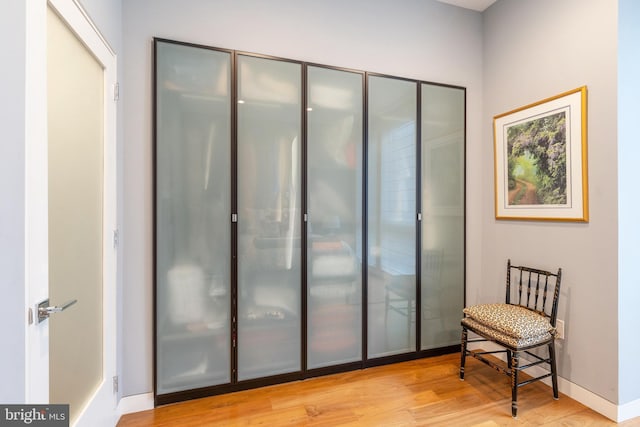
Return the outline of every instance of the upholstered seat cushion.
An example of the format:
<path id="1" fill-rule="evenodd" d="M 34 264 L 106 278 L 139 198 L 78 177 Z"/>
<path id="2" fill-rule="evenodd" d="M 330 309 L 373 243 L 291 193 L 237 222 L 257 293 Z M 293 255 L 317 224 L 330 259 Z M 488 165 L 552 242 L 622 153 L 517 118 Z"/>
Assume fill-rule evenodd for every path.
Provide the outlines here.
<path id="1" fill-rule="evenodd" d="M 479 333 L 484 337 L 510 347 L 514 349 L 530 347 L 547 341 L 552 338 L 552 334 L 548 332 L 541 335 L 521 338 L 516 338 L 486 326 L 476 321 L 469 317 L 462 319 L 461 324 L 470 330 Z"/>
<path id="2" fill-rule="evenodd" d="M 524 307 L 508 304 L 482 304 L 464 308 L 465 317 L 462 321 L 462 324 L 472 329 L 477 329 L 480 333 L 485 334 L 498 341 L 504 342 L 514 347 L 527 346 L 546 341 L 555 335 L 555 330 L 546 317 Z"/>

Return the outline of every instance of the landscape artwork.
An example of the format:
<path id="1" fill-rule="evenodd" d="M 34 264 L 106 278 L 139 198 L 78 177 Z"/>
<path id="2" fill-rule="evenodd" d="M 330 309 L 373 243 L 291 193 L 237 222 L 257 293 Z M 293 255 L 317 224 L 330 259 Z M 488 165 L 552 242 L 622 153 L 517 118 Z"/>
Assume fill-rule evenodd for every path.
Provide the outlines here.
<path id="1" fill-rule="evenodd" d="M 586 86 L 494 117 L 495 192 L 496 200 L 496 219 L 554 220 L 588 222 L 587 150 Z"/>
<path id="2" fill-rule="evenodd" d="M 563 111 L 507 127 L 508 173 L 508 205 L 567 205 L 567 163 L 566 124 L 567 114 Z"/>

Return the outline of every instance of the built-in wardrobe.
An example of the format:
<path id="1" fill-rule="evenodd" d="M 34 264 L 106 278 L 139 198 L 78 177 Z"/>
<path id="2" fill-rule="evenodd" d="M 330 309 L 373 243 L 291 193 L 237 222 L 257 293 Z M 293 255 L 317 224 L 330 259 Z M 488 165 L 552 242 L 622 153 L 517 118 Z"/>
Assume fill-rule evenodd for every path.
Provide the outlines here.
<path id="1" fill-rule="evenodd" d="M 458 350 L 461 312 L 464 304 L 465 268 L 465 88 L 248 53 L 157 39 L 154 43 L 154 373 L 156 404 L 226 392 L 433 355 Z"/>

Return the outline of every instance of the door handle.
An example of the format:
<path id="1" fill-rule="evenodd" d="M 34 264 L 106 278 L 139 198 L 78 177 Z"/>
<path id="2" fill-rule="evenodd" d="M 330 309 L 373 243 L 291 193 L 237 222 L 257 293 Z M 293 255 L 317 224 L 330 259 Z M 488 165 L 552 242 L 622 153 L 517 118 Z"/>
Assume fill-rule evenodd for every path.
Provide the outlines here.
<path id="1" fill-rule="evenodd" d="M 46 299 L 38 304 L 37 309 L 37 324 L 47 319 L 51 314 L 63 311 L 76 303 L 77 299 L 72 300 L 68 301 L 60 306 L 49 306 L 49 299 Z"/>

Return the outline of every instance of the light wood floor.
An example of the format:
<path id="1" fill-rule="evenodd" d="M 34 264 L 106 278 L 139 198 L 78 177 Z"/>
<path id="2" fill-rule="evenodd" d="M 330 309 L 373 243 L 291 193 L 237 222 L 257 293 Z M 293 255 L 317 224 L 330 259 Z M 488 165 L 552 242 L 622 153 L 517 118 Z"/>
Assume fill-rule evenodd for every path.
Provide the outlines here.
<path id="1" fill-rule="evenodd" d="M 458 379 L 459 354 L 443 356 L 356 371 L 163 406 L 156 409 L 123 416 L 117 426 L 250 426 L 255 425 L 278 426 L 471 426 L 483 427 L 521 425 L 534 426 L 609 426 L 615 423 L 562 394 L 557 401 L 553 399 L 551 389 L 540 381 L 519 389 L 519 416 L 514 421 L 510 412 L 510 382 L 506 376 L 473 359 L 468 357 L 465 382 Z M 640 417 L 620 424 L 622 426 L 640 426 Z"/>

